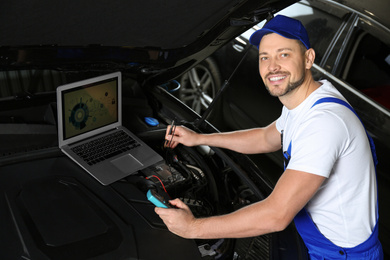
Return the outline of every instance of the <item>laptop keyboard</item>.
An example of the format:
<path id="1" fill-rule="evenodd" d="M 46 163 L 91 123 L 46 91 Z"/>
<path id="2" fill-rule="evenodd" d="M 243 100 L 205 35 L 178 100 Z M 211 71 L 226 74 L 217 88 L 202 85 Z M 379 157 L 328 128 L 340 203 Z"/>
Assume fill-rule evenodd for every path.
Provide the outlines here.
<path id="1" fill-rule="evenodd" d="M 113 133 L 74 147 L 71 150 L 78 155 L 85 161 L 90 165 L 92 165 L 115 156 L 123 152 L 128 151 L 141 145 L 138 142 L 128 135 L 123 131 L 119 131 L 114 133 Z"/>

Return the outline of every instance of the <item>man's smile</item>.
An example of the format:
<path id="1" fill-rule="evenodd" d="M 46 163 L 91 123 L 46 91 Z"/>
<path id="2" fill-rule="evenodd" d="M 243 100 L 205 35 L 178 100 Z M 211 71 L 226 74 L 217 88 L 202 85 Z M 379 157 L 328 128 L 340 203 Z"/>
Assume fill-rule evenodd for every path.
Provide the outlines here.
<path id="1" fill-rule="evenodd" d="M 268 78 L 269 80 L 269 81 L 273 82 L 285 79 L 287 76 L 272 76 Z"/>

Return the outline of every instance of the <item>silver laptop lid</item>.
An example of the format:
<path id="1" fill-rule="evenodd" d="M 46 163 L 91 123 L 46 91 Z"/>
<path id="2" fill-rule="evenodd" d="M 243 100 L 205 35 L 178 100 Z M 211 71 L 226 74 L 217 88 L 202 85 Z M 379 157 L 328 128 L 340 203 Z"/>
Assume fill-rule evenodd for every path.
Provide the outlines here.
<path id="1" fill-rule="evenodd" d="M 122 86 L 121 73 L 117 72 L 72 83 L 57 87 L 57 103 L 58 125 L 58 137 L 59 147 L 83 140 L 89 137 L 112 129 L 122 125 L 122 112 L 121 108 L 122 104 Z"/>

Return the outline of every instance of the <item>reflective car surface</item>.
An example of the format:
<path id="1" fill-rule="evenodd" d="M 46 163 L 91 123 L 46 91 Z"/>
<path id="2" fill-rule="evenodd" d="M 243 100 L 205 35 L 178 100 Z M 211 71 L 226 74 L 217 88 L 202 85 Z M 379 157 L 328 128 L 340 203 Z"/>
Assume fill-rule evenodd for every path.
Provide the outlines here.
<path id="1" fill-rule="evenodd" d="M 7 259 L 211 259 L 306 259 L 306 250 L 292 225 L 283 232 L 263 236 L 241 239 L 195 240 L 181 238 L 169 232 L 154 210 L 154 206 L 147 198 L 148 191 L 160 191 L 168 198 L 180 198 L 200 217 L 227 213 L 264 198 L 272 191 L 272 185 L 262 171 L 246 156 L 208 147 L 178 147 L 172 150 L 164 147 L 165 130 L 168 124 L 182 124 L 202 133 L 218 130 L 170 93 L 178 88 L 178 77 L 184 90 L 185 82 L 207 81 L 208 76 L 200 71 L 186 78 L 183 73 L 198 64 L 210 68 L 203 60 L 223 45 L 268 16 L 268 12 L 280 10 L 295 1 L 166 1 L 162 2 L 128 1 L 113 2 L 84 0 L 71 3 L 46 1 L 34 2 L 20 0 L 1 3 L 0 26 L 0 142 L 0 259 Z M 127 176 L 109 185 L 102 185 L 58 148 L 58 133 L 62 126 L 58 125 L 56 90 L 58 86 L 120 71 L 122 76 L 122 93 L 123 125 L 162 157 L 163 161 L 134 173 L 130 168 Z M 104 102 L 95 102 L 87 95 L 77 99 L 75 107 L 83 109 L 79 113 L 59 114 L 76 128 L 85 127 L 99 120 L 97 114 L 105 111 Z"/>
<path id="2" fill-rule="evenodd" d="M 195 216 L 202 217 L 227 213 L 267 197 L 282 171 L 281 154 L 248 156 L 212 147 L 178 147 L 172 150 L 164 147 L 165 130 L 168 124 L 181 124 L 202 133 L 266 125 L 279 115 L 281 106 L 278 101 L 270 97 L 262 86 L 257 67 L 257 49 L 244 44 L 247 38 L 235 38 L 286 7 L 295 8 L 291 0 L 197 1 L 126 1 L 112 2 L 85 0 L 69 3 L 44 0 L 39 3 L 24 0 L 2 2 L 0 18 L 0 137 L 0 242 L 0 259 L 272 259 L 307 259 L 306 249 L 292 223 L 284 232 L 241 239 L 193 240 L 181 238 L 169 232 L 154 211 L 154 205 L 148 201 L 146 194 L 151 189 L 162 190 L 172 198 L 181 198 L 192 210 Z M 56 88 L 62 85 L 118 71 L 122 73 L 123 99 L 123 125 L 164 158 L 162 162 L 132 174 L 110 185 L 103 186 L 61 152 L 58 146 L 58 132 Z M 369 14 L 357 13 L 334 2 L 322 1 L 301 2 L 300 11 L 315 7 L 320 19 L 309 34 L 317 34 L 319 40 L 312 39 L 312 44 L 318 47 L 316 65 L 313 70 L 317 78 L 327 78 L 342 90 L 361 116 L 368 130 L 375 137 L 380 163 L 378 174 L 380 181 L 380 234 L 385 251 L 389 242 L 386 206 L 389 183 L 385 171 L 388 162 L 382 160 L 389 148 L 389 113 L 385 105 L 361 92 L 347 79 L 355 79 L 352 73 L 356 64 L 353 53 L 362 53 L 351 45 L 365 42 L 364 30 L 384 43 L 383 48 L 389 47 L 389 21 L 377 14 L 382 20 L 373 20 Z M 229 78 L 244 53 L 249 53 L 216 102 L 212 102 L 225 80 Z M 306 13 L 307 25 L 312 16 Z M 333 14 L 327 23 L 327 13 Z M 325 26 L 318 32 L 318 25 Z"/>

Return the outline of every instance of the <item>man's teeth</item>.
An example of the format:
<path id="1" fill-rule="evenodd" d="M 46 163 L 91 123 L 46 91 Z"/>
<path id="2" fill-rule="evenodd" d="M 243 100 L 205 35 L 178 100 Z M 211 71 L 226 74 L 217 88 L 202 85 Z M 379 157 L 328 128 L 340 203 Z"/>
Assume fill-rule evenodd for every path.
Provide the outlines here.
<path id="1" fill-rule="evenodd" d="M 285 76 L 280 76 L 278 77 L 270 77 L 269 80 L 272 81 L 276 81 L 281 80 L 287 77 Z"/>

